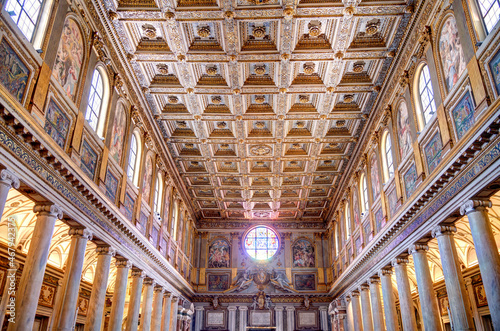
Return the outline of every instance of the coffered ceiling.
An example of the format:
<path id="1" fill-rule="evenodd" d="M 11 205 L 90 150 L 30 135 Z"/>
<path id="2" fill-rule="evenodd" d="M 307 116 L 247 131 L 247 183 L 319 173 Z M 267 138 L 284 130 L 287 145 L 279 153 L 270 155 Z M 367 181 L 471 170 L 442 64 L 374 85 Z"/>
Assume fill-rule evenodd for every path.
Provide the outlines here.
<path id="1" fill-rule="evenodd" d="M 105 5 L 128 62 L 166 143 L 200 220 L 206 222 L 256 219 L 281 221 L 324 222 L 339 180 L 368 118 L 411 15 L 411 7 L 405 1 L 344 1 L 305 0 L 299 1 L 273 0 L 124 0 Z"/>

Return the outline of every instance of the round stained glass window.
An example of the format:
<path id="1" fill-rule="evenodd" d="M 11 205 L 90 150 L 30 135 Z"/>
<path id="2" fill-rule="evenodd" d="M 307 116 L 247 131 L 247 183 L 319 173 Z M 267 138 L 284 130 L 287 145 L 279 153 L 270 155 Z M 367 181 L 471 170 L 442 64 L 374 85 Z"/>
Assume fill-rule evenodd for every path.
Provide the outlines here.
<path id="1" fill-rule="evenodd" d="M 246 252 L 253 258 L 257 260 L 265 260 L 270 258 L 274 256 L 278 250 L 279 246 L 279 241 L 278 236 L 275 231 L 268 227 L 264 226 L 257 226 L 246 233 L 244 244 Z"/>

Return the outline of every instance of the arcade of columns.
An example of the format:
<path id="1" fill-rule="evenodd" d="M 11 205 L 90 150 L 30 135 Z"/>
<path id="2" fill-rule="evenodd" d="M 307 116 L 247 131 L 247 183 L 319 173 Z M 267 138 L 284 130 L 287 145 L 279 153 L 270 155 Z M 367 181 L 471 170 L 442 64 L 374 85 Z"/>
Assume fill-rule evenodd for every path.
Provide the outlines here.
<path id="1" fill-rule="evenodd" d="M 427 255 L 428 247 L 426 243 L 429 237 L 416 240 L 406 252 L 381 269 L 357 289 L 345 295 L 346 306 L 341 298 L 334 301 L 335 308 L 330 311 L 333 330 L 362 330 L 366 331 L 379 330 L 395 331 L 400 330 L 392 280 L 393 274 L 396 280 L 403 330 L 418 330 L 408 275 L 408 253 L 413 258 L 422 319 L 425 330 L 442 331 L 442 324 L 436 295 L 431 277 Z M 494 328 L 500 330 L 500 257 L 487 211 L 492 205 L 489 200 L 478 199 L 468 201 L 460 207 L 460 213 L 467 216 L 473 239 L 481 275 Z M 437 240 L 449 302 L 451 324 L 454 331 L 476 330 L 473 320 L 478 321 L 479 315 L 476 308 L 469 303 L 475 301 L 471 286 L 467 286 L 461 270 L 454 238 L 454 234 L 457 230 L 453 223 L 443 223 L 432 229 L 431 236 Z"/>
<path id="2" fill-rule="evenodd" d="M 97 264 L 84 331 L 100 331 L 102 326 L 107 284 L 112 260 L 114 256 L 117 271 L 108 330 L 120 331 L 125 317 L 125 330 L 130 331 L 137 330 L 140 321 L 139 330 L 164 331 L 189 331 L 193 312 L 178 305 L 180 298 L 167 291 L 159 285 L 143 271 L 137 268 L 124 256 L 118 256 L 115 249 L 109 245 L 98 244 L 97 249 Z M 32 329 L 38 304 L 38 296 L 32 293 L 40 293 L 43 279 L 48 260 L 49 250 L 56 220 L 63 218 L 63 210 L 56 204 L 49 202 L 35 204 L 34 211 L 37 217 L 29 249 L 16 295 L 15 323 L 9 323 L 8 331 L 23 331 Z M 92 233 L 84 227 L 70 227 L 71 245 L 67 264 L 62 282 L 62 287 L 56 300 L 54 313 L 48 330 L 73 330 L 77 312 L 74 308 L 77 304 L 85 252 L 88 241 L 92 240 Z M 3 213 L 10 188 L 19 188 L 19 179 L 10 171 L 6 169 L 0 171 L 0 214 Z M 9 286 L 5 286 L 0 305 L 0 316 L 5 317 L 9 302 Z M 12 275 L 16 273 L 18 265 L 13 263 L 7 274 Z M 127 290 L 130 294 L 128 310 L 125 314 L 125 306 Z M 127 289 L 129 270 L 132 278 L 131 288 Z M 178 318 L 172 317 L 175 311 Z"/>

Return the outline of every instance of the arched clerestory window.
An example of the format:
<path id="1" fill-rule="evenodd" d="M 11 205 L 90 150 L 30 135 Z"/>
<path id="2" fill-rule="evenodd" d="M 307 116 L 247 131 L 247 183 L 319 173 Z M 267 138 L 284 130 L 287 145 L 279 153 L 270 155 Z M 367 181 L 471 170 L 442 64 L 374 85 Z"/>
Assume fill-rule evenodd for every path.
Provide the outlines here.
<path id="1" fill-rule="evenodd" d="M 349 203 L 346 203 L 345 208 L 345 228 L 346 240 L 349 239 L 349 238 L 351 234 L 351 215 Z"/>
<path id="2" fill-rule="evenodd" d="M 46 1 L 40 0 L 7 0 L 5 4 L 5 10 L 23 34 L 33 45 L 36 50 L 41 47 L 42 42 L 50 15 L 50 11 L 52 8 L 53 1 L 51 0 Z"/>
<path id="3" fill-rule="evenodd" d="M 393 159 L 392 148 L 391 137 L 389 131 L 385 131 L 382 138 L 383 158 L 382 156 L 383 162 L 384 183 L 387 183 L 394 175 L 394 164 Z"/>
<path id="4" fill-rule="evenodd" d="M 362 213 L 364 217 L 368 211 L 369 208 L 368 191 L 366 176 L 364 173 L 361 175 L 360 182 L 360 195 L 361 199 Z"/>
<path id="5" fill-rule="evenodd" d="M 417 104 L 417 108 L 419 115 L 420 130 L 422 130 L 430 121 L 433 116 L 436 112 L 436 107 L 434 99 L 434 94 L 431 79 L 430 72 L 428 67 L 425 63 L 418 72 L 418 84 L 417 82 L 419 96 Z"/>
<path id="6" fill-rule="evenodd" d="M 104 70 L 101 66 L 98 66 L 93 73 L 85 118 L 91 127 L 98 135 L 100 137 L 104 137 L 104 129 L 109 93 L 109 85 L 107 80 L 107 76 Z"/>
<path id="7" fill-rule="evenodd" d="M 157 175 L 155 187 L 154 196 L 153 207 L 153 211 L 159 214 L 160 214 L 161 210 L 161 205 L 163 189 L 163 178 L 160 172 Z"/>
<path id="8" fill-rule="evenodd" d="M 132 134 L 131 139 L 129 156 L 129 160 L 127 168 L 127 176 L 130 181 L 136 186 L 138 186 L 139 169 L 141 156 L 141 141 L 137 131 Z"/>

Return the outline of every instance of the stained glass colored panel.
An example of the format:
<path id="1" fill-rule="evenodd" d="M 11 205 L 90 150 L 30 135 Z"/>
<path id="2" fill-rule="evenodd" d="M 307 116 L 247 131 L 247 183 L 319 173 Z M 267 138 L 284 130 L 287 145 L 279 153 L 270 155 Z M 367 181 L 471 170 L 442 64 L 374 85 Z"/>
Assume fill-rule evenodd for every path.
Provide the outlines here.
<path id="1" fill-rule="evenodd" d="M 278 249 L 279 245 L 279 241 L 276 233 L 272 229 L 262 226 L 260 226 L 255 228 L 248 232 L 245 238 L 245 248 L 248 254 L 253 258 L 260 260 L 264 260 L 270 258 L 275 255 Z"/>

